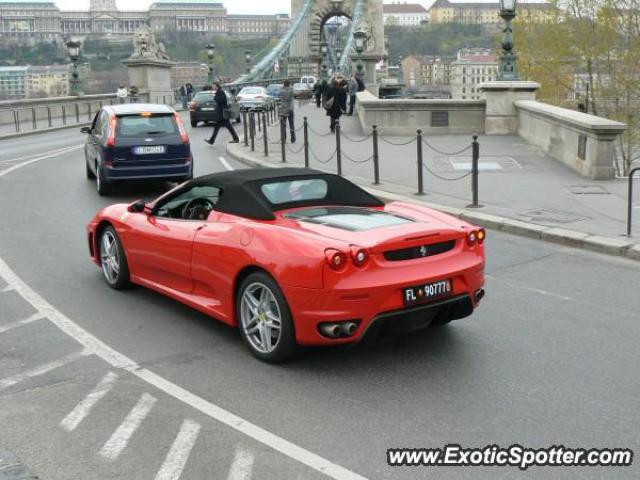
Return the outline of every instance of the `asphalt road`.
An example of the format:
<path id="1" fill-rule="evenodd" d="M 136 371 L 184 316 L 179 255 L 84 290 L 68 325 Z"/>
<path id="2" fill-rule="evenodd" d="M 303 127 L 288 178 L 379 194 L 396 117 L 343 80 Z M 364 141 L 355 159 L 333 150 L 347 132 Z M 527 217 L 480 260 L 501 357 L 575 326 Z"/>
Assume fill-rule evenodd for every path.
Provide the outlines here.
<path id="1" fill-rule="evenodd" d="M 638 448 L 640 392 L 638 339 L 640 335 L 637 263 L 489 231 L 487 297 L 473 316 L 440 329 L 350 349 L 315 349 L 284 365 L 272 366 L 256 361 L 245 349 L 236 331 L 169 299 L 142 288 L 119 292 L 109 289 L 87 255 L 85 224 L 102 205 L 154 196 L 170 186 L 164 183 L 120 187 L 111 198 L 100 198 L 85 177 L 80 134 L 72 130 L 3 141 L 0 150 L 0 450 L 12 451 L 41 479 L 169 479 L 231 479 L 288 480 L 330 478 L 319 471 L 326 467 L 337 478 L 405 479 L 522 478 L 640 478 L 640 468 L 592 468 L 536 467 L 523 473 L 514 468 L 387 467 L 385 450 L 392 447 L 441 447 L 448 443 L 481 447 L 489 444 L 508 445 Z M 191 130 L 197 175 L 242 166 L 231 161 L 223 162 L 224 146 L 209 147 L 201 141 L 210 129 Z M 116 369 L 101 357 L 86 351 L 69 333 L 86 332 L 136 363 Z M 34 304 L 47 312 L 48 318 L 40 318 Z M 67 334 L 55 325 L 68 325 Z"/>

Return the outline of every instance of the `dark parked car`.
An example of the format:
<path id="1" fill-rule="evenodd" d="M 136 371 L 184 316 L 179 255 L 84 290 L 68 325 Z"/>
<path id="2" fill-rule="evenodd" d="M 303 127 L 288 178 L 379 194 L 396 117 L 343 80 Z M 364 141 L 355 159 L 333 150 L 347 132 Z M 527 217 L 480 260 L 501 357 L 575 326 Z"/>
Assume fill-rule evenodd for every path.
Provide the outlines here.
<path id="1" fill-rule="evenodd" d="M 215 92 L 210 90 L 208 91 L 202 91 L 197 93 L 192 100 L 189 106 L 190 116 L 190 123 L 192 127 L 196 127 L 199 122 L 203 122 L 208 123 L 217 120 L 216 109 L 216 104 L 214 98 Z M 226 91 L 227 101 L 231 111 L 231 115 L 230 119 L 240 123 L 241 119 L 240 106 L 233 95 Z"/>
<path id="2" fill-rule="evenodd" d="M 81 128 L 81 132 L 88 134 L 85 146 L 86 172 L 87 178 L 96 180 L 96 187 L 99 194 L 104 195 L 109 193 L 114 182 L 125 180 L 152 179 L 167 179 L 181 182 L 193 178 L 193 163 L 189 138 L 181 118 L 173 108 L 164 105 L 148 104 L 124 104 L 103 107 L 96 115 L 91 126 Z"/>

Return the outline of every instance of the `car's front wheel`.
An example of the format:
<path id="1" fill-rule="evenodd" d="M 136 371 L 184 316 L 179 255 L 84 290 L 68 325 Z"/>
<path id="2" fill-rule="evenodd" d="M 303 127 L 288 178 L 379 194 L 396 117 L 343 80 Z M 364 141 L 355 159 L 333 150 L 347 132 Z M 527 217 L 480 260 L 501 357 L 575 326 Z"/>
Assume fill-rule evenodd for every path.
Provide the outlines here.
<path id="1" fill-rule="evenodd" d="M 270 276 L 263 272 L 257 272 L 251 274 L 242 282 L 238 291 L 236 306 L 238 324 L 242 338 L 254 355 L 261 360 L 271 363 L 278 363 L 286 360 L 296 353 L 295 329 L 290 309 L 282 292 L 277 284 Z"/>
<path id="2" fill-rule="evenodd" d="M 101 231 L 99 243 L 100 260 L 103 274 L 105 279 L 110 286 L 115 289 L 122 289 L 130 286 L 130 276 L 127 259 L 124 249 L 115 229 L 111 226 L 107 226 Z"/>

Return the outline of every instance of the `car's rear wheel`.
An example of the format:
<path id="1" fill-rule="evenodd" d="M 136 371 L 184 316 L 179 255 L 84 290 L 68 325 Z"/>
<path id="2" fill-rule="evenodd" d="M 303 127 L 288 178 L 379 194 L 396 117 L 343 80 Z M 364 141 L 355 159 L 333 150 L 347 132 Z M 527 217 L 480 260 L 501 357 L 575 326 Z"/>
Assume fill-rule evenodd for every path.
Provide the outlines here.
<path id="1" fill-rule="evenodd" d="M 96 178 L 95 174 L 93 172 L 90 167 L 89 163 L 87 161 L 85 162 L 86 168 L 86 178 L 92 180 Z"/>
<path id="2" fill-rule="evenodd" d="M 291 313 L 285 298 L 277 283 L 268 275 L 262 271 L 250 274 L 241 284 L 237 296 L 236 309 L 239 327 L 242 338 L 254 355 L 261 360 L 271 363 L 278 363 L 286 360 L 296 353 L 295 329 Z"/>
<path id="3" fill-rule="evenodd" d="M 239 115 L 235 120 L 236 123 L 239 124 L 241 123 L 241 118 Z"/>
<path id="4" fill-rule="evenodd" d="M 111 191 L 111 185 L 104 177 L 103 169 L 96 164 L 96 189 L 99 195 L 103 196 L 108 195 Z"/>
<path id="5" fill-rule="evenodd" d="M 115 289 L 122 289 L 130 286 L 130 276 L 127 259 L 121 242 L 115 230 L 112 226 L 107 226 L 101 231 L 99 243 L 100 260 L 104 278 L 111 287 Z"/>
<path id="6" fill-rule="evenodd" d="M 191 127 L 195 127 L 193 128 L 197 127 L 198 122 L 193 120 L 190 121 Z"/>

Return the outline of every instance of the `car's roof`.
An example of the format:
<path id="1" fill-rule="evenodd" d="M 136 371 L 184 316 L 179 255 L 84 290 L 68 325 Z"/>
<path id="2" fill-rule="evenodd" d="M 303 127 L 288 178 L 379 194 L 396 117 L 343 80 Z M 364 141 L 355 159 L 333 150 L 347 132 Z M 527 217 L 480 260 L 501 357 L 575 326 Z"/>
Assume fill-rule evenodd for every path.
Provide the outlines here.
<path id="1" fill-rule="evenodd" d="M 170 114 L 175 113 L 175 110 L 170 106 L 158 104 L 136 103 L 132 103 L 130 104 L 124 104 L 105 106 L 104 109 L 113 113 L 116 115 L 130 115 L 142 113 L 166 113 Z"/>
<path id="2" fill-rule="evenodd" d="M 194 186 L 210 186 L 222 189 L 222 193 L 215 210 L 245 217 L 263 220 L 275 220 L 274 212 L 297 206 L 306 206 L 318 204 L 327 205 L 340 205 L 363 206 L 371 207 L 385 205 L 379 199 L 371 195 L 356 185 L 337 175 L 331 174 L 310 169 L 288 167 L 290 168 L 259 168 L 238 170 L 207 175 L 196 178 L 187 183 L 183 188 L 188 189 Z M 294 202 L 276 205 L 271 204 L 262 193 L 260 188 L 262 184 L 280 180 L 284 181 L 309 179 L 307 178 L 323 178 L 328 184 L 327 195 L 320 201 Z"/>

